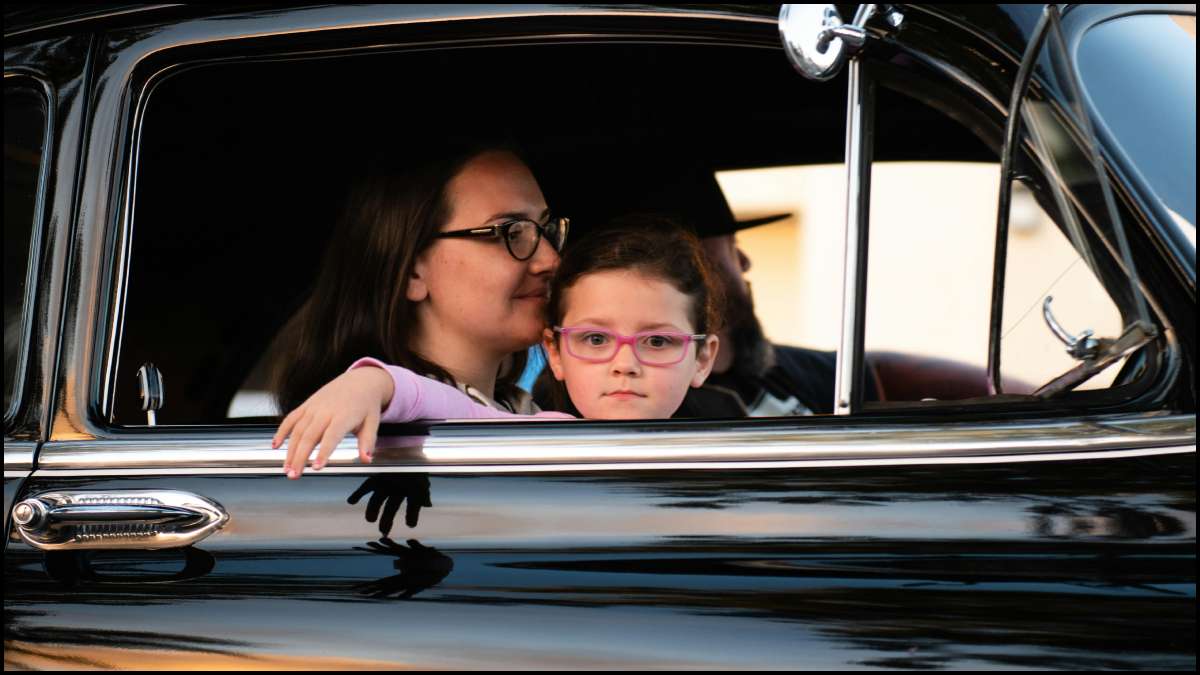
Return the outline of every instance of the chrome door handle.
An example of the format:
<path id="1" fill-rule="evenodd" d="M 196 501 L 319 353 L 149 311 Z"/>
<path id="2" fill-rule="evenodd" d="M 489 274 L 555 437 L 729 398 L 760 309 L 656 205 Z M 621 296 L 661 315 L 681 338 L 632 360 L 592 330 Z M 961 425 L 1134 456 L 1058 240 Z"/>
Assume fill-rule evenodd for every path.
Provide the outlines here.
<path id="1" fill-rule="evenodd" d="M 166 490 L 150 491 L 117 491 L 103 492 L 48 492 L 22 501 L 13 507 L 13 518 L 19 535 L 28 544 L 42 550 L 119 549 L 158 549 L 188 546 L 200 541 L 225 525 L 230 518 L 223 507 L 215 501 L 187 492 Z"/>

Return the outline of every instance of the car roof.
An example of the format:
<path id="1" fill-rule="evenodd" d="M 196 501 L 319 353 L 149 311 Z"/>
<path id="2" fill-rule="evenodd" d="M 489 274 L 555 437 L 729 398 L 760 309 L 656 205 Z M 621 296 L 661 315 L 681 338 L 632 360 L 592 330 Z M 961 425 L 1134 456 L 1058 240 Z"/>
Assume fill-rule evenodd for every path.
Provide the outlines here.
<path id="1" fill-rule="evenodd" d="M 168 20 L 237 13 L 248 15 L 263 13 L 277 14 L 290 8 L 301 9 L 305 4 L 275 4 L 271 6 L 236 4 L 162 4 L 7 3 L 3 9 L 5 37 L 34 32 L 79 30 L 85 26 L 89 31 L 100 25 L 125 25 L 159 19 Z M 971 29 L 978 34 L 1003 43 L 1019 52 L 1036 23 L 1043 5 L 1009 4 L 978 4 L 953 6 L 909 6 Z M 547 5 L 510 5 L 524 16 L 544 8 L 546 13 L 614 11 L 660 15 L 664 12 L 734 16 L 751 16 L 774 19 L 779 15 L 780 4 L 724 4 L 691 6 L 643 4 L 618 8 L 562 4 Z M 853 14 L 854 5 L 840 5 L 839 10 L 847 22 Z M 478 6 L 461 6 L 462 15 L 478 15 Z M 443 8 L 437 16 L 445 16 Z"/>

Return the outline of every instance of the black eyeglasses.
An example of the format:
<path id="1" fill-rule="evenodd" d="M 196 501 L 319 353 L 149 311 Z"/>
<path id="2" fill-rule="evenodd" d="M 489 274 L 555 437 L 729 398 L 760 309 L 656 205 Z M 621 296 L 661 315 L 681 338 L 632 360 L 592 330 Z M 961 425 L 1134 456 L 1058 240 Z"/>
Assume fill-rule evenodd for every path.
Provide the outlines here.
<path id="1" fill-rule="evenodd" d="M 550 217 L 544 225 L 527 219 L 511 220 L 498 225 L 438 233 L 434 238 L 461 237 L 488 238 L 497 236 L 503 240 L 511 256 L 519 261 L 529 260 L 535 253 L 543 236 L 556 251 L 561 253 L 569 228 L 569 219 L 564 217 Z"/>

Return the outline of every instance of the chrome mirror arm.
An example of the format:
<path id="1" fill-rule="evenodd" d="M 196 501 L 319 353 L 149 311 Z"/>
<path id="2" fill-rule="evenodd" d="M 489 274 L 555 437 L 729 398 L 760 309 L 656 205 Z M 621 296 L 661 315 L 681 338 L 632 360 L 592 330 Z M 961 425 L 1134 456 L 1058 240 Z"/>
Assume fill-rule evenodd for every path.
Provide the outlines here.
<path id="1" fill-rule="evenodd" d="M 854 25 L 845 24 L 823 30 L 818 36 L 816 48 L 819 53 L 825 54 L 832 40 L 836 38 L 841 39 L 845 47 L 853 52 L 858 51 L 866 41 L 866 30 Z"/>
<path id="2" fill-rule="evenodd" d="M 904 16 L 896 5 L 859 4 L 852 22 L 844 23 L 834 5 L 783 4 L 779 17 L 780 36 L 789 59 L 795 68 L 808 78 L 819 81 L 829 80 L 838 73 L 847 60 L 861 51 L 870 35 L 866 28 L 868 22 L 879 13 L 883 16 L 887 25 L 883 30 L 896 30 L 903 24 Z"/>
<path id="3" fill-rule="evenodd" d="M 852 56 L 862 48 L 868 35 L 865 26 L 876 14 L 882 12 L 888 24 L 894 29 L 900 27 L 904 18 L 902 13 L 893 5 L 864 4 L 859 6 L 851 23 L 833 26 L 822 30 L 817 39 L 816 48 L 818 52 L 825 54 L 832 39 L 840 38 L 844 45 L 845 53 Z"/>

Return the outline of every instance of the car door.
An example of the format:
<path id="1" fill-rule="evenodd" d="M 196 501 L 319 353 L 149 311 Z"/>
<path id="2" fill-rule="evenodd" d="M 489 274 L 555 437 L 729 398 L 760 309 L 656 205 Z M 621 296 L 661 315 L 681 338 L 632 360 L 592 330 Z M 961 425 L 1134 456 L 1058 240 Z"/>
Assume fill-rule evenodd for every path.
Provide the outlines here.
<path id="1" fill-rule="evenodd" d="M 657 12 L 556 8 L 531 18 L 503 8 L 468 16 L 459 8 L 431 18 L 409 7 L 268 10 L 108 30 L 96 50 L 80 191 L 50 432 L 15 500 L 37 500 L 58 514 L 57 526 L 12 533 L 5 557 L 6 667 L 206 668 L 537 667 L 783 668 L 790 667 L 1187 667 L 1194 662 L 1194 415 L 1171 400 L 1151 408 L 1071 406 L 903 406 L 836 417 L 706 420 L 444 423 L 387 429 L 388 445 L 370 466 L 358 465 L 352 437 L 341 445 L 325 469 L 287 482 L 267 424 L 172 424 L 164 409 L 156 424 L 116 414 L 133 392 L 133 372 L 115 366 L 134 342 L 135 265 L 148 224 L 133 212 L 148 197 L 137 168 L 154 78 L 208 62 L 299 58 L 322 50 L 379 47 L 461 47 L 483 58 L 513 41 L 646 40 L 664 49 L 697 42 L 709 49 L 777 43 L 774 17 L 671 10 Z M 949 20 L 915 13 L 904 35 L 906 54 L 982 51 L 1016 68 L 1020 56 L 976 44 L 977 35 Z M 1012 87 L 978 62 L 943 62 L 944 71 L 989 91 Z M 211 526 L 202 539 L 152 550 L 149 544 Z M 206 522 L 166 511 L 180 502 L 213 518 Z M 171 365 L 162 369 L 168 407 L 174 391 Z M 87 524 L 70 506 L 92 506 Z"/>
<path id="2" fill-rule="evenodd" d="M 32 468 L 36 450 L 45 439 L 63 291 L 67 236 L 73 207 L 74 167 L 77 156 L 82 105 L 78 95 L 83 81 L 88 42 L 86 38 L 43 39 L 11 36 L 6 30 L 5 65 L 5 298 L 4 373 L 5 533 L 15 493 Z"/>

